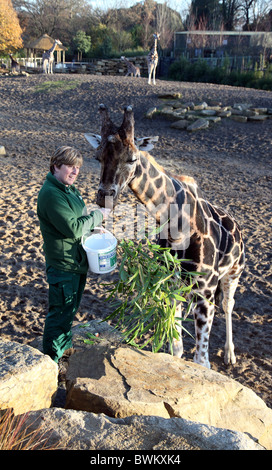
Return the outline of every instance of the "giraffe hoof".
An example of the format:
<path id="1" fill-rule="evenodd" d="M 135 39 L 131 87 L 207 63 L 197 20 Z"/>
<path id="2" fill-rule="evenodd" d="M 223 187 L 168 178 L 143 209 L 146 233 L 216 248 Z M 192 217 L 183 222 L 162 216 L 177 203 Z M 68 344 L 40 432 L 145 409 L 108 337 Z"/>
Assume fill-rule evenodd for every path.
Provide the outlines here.
<path id="1" fill-rule="evenodd" d="M 183 354 L 183 343 L 176 340 L 174 340 L 172 345 L 170 347 L 170 344 L 168 349 L 169 353 L 176 357 L 180 357 L 181 358 Z"/>
<path id="2" fill-rule="evenodd" d="M 233 366 L 236 362 L 236 358 L 234 352 L 234 348 L 233 343 L 230 347 L 225 346 L 224 363 L 227 365 L 232 364 Z"/>
<path id="3" fill-rule="evenodd" d="M 234 354 L 235 353 L 231 353 L 227 352 L 228 353 L 225 353 L 224 359 L 224 363 L 227 365 L 232 364 L 233 366 L 236 362 L 236 358 Z"/>

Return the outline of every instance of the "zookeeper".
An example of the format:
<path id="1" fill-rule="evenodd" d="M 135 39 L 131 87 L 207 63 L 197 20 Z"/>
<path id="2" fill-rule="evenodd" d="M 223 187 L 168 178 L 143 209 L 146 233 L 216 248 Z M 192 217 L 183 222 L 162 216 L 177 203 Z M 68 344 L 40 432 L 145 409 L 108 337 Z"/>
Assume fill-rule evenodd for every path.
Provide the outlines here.
<path id="1" fill-rule="evenodd" d="M 40 227 L 44 243 L 43 248 L 45 256 L 47 279 L 49 286 L 49 309 L 45 322 L 43 337 L 43 353 L 49 355 L 56 363 L 62 356 L 64 351 L 72 347 L 72 336 L 71 329 L 74 317 L 78 309 L 85 286 L 88 267 L 87 256 L 81 244 L 81 238 L 82 234 L 93 229 L 103 221 L 109 214 L 110 210 L 101 208 L 93 211 L 87 215 L 82 215 L 85 204 L 79 191 L 73 186 L 83 162 L 81 155 L 75 148 L 64 146 L 57 149 L 50 162 L 50 170 L 38 195 L 37 212 L 40 223 Z"/>

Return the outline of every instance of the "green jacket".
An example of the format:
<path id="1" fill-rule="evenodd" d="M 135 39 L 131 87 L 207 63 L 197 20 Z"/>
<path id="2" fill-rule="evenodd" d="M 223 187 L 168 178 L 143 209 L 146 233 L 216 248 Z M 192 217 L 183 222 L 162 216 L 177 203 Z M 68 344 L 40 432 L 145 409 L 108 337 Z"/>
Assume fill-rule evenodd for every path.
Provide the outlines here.
<path id="1" fill-rule="evenodd" d="M 77 273 L 87 273 L 88 267 L 87 256 L 81 244 L 81 235 L 93 229 L 103 221 L 103 215 L 99 210 L 95 210 L 87 215 L 82 215 L 84 210 L 85 204 L 79 192 L 74 185 L 66 186 L 60 182 L 49 172 L 38 196 L 37 211 L 44 243 L 43 247 L 47 266 L 51 266 L 59 270 Z"/>

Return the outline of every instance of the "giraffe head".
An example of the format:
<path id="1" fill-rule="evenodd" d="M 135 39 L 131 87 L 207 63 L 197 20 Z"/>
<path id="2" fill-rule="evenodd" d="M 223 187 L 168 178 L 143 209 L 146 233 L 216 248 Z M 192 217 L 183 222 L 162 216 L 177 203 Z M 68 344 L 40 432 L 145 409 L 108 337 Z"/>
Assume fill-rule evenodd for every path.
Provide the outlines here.
<path id="1" fill-rule="evenodd" d="M 55 40 L 54 42 L 59 45 L 62 45 L 62 42 L 60 40 L 56 39 Z"/>
<path id="2" fill-rule="evenodd" d="M 92 147 L 96 149 L 95 157 L 101 164 L 100 182 L 97 195 L 97 204 L 104 207 L 106 203 L 106 198 L 112 198 L 111 201 L 114 207 L 122 190 L 134 179 L 137 166 L 140 156 L 140 150 L 149 150 L 154 147 L 152 142 L 157 141 L 159 137 L 145 137 L 141 139 L 134 139 L 134 117 L 132 107 L 128 106 L 124 108 L 123 122 L 119 128 L 111 121 L 105 104 L 101 104 L 99 109 L 101 114 L 102 119 L 101 136 L 94 134 L 85 134 L 85 137 Z"/>
<path id="3" fill-rule="evenodd" d="M 155 32 L 153 35 L 154 39 L 155 39 L 159 40 L 160 38 L 160 33 Z"/>

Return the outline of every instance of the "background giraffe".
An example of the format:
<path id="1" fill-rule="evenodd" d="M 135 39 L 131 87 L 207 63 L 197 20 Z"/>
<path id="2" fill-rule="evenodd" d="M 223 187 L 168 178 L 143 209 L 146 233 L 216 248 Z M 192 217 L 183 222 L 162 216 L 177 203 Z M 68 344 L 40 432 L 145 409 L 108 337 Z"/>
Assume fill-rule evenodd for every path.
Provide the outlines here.
<path id="1" fill-rule="evenodd" d="M 53 74 L 54 53 L 55 50 L 57 45 L 61 45 L 62 43 L 57 38 L 54 42 L 53 46 L 48 50 L 44 52 L 42 57 L 43 61 L 43 73 L 49 73 Z"/>
<path id="2" fill-rule="evenodd" d="M 160 34 L 156 33 L 154 34 L 153 35 L 154 39 L 154 43 L 147 57 L 148 71 L 148 84 L 151 84 L 151 77 L 153 73 L 153 84 L 155 85 L 156 83 L 155 78 L 156 70 L 158 62 L 157 43 L 157 42 L 160 38 Z"/>
<path id="3" fill-rule="evenodd" d="M 17 71 L 15 72 L 20 72 L 20 65 L 17 61 L 13 59 L 12 54 L 9 54 L 9 56 L 11 60 L 11 70 L 12 72 Z"/>
<path id="4" fill-rule="evenodd" d="M 181 175 L 177 176 L 166 173 L 147 152 L 142 151 L 135 146 L 134 133 L 134 119 L 131 107 L 126 107 L 122 124 L 119 128 L 113 124 L 104 105 L 100 105 L 102 120 L 101 138 L 93 134 L 85 135 L 90 144 L 97 149 L 96 156 L 102 167 L 97 197 L 98 206 L 105 206 L 106 197 L 113 197 L 113 207 L 117 202 L 120 193 L 127 184 L 136 196 L 160 224 L 170 219 L 170 224 L 166 224 L 166 231 L 161 232 L 159 242 L 163 246 L 171 247 L 182 261 L 182 266 L 185 272 L 205 273 L 194 278 L 194 293 L 198 294 L 192 301 L 195 324 L 196 346 L 194 361 L 210 368 L 208 349 L 210 333 L 214 316 L 215 302 L 220 291 L 224 294 L 222 304 L 226 319 L 226 337 L 224 361 L 227 364 L 236 362 L 232 337 L 232 314 L 234 303 L 234 295 L 245 263 L 244 246 L 238 224 L 226 211 L 211 204 L 205 199 L 193 178 Z M 181 325 L 179 325 L 180 340 L 174 340 L 172 347 L 174 355 L 181 356 L 183 352 L 181 333 Z M 180 319 L 181 303 L 177 309 L 176 315 Z"/>
<path id="5" fill-rule="evenodd" d="M 121 60 L 122 60 L 126 63 L 127 67 L 127 72 L 126 76 L 132 75 L 132 76 L 136 77 L 140 77 L 140 68 L 134 65 L 132 62 L 128 61 L 125 56 L 121 56 Z"/>

